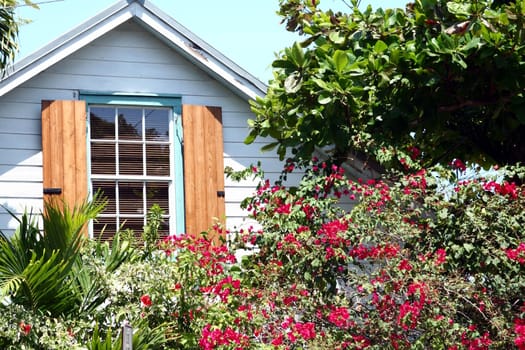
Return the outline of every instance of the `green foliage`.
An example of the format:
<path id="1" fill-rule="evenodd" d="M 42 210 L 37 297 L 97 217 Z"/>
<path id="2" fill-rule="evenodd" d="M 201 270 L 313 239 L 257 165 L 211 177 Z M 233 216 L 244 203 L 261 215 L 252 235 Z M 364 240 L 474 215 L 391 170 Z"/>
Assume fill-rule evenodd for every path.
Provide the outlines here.
<path id="1" fill-rule="evenodd" d="M 132 348 L 138 350 L 161 349 L 165 339 L 162 328 L 149 329 L 146 322 L 142 321 L 135 324 L 139 327 L 134 330 L 132 340 Z M 92 339 L 88 342 L 86 346 L 88 350 L 123 350 L 122 330 L 118 333 L 116 337 L 111 336 L 113 331 L 109 330 L 103 339 L 96 324 L 95 326 Z"/>
<path id="2" fill-rule="evenodd" d="M 72 292 L 70 274 L 77 261 L 79 252 L 84 242 L 84 236 L 82 230 L 86 223 L 100 213 L 104 204 L 97 199 L 93 202 L 83 204 L 76 208 L 70 210 L 66 204 L 46 203 L 42 219 L 45 229 L 45 233 L 40 230 L 34 217 L 26 212 L 20 220 L 14 216 L 20 224 L 13 237 L 9 238 L 2 233 L 0 237 L 0 298 L 10 297 L 16 303 L 34 310 L 45 310 L 55 315 L 69 310 L 76 301 L 75 296 Z"/>
<path id="3" fill-rule="evenodd" d="M 143 229 L 142 240 L 143 238 L 146 253 L 149 254 L 155 249 L 159 239 L 159 229 L 163 221 L 164 210 L 157 204 L 153 204 L 149 211 L 148 211 L 146 220 L 147 224 Z"/>
<path id="4" fill-rule="evenodd" d="M 307 348 L 312 349 L 467 349 L 506 348 L 525 340 L 525 299 L 525 246 L 522 229 L 525 224 L 525 188 L 517 181 L 524 181 L 524 167 L 507 167 L 487 172 L 436 167 L 408 175 L 397 173 L 385 176 L 384 180 L 352 181 L 347 179 L 342 168 L 325 162 L 313 162 L 304 169 L 304 177 L 296 187 L 286 187 L 284 179 L 298 166 L 288 161 L 280 179 L 272 185 L 257 166 L 241 172 L 229 172 L 230 178 L 261 177 L 256 193 L 242 204 L 261 225 L 236 231 L 227 245 L 216 245 L 205 237 L 188 235 L 167 237 L 152 251 L 138 248 L 128 238 L 117 235 L 112 243 L 93 240 L 83 242 L 63 284 L 72 297 L 70 309 L 57 313 L 45 305 L 34 308 L 18 295 L 6 296 L 0 306 L 0 349 L 121 349 L 121 325 L 128 323 L 134 328 L 133 349 L 214 349 L 218 350 Z M 55 288 L 55 277 L 42 268 L 41 274 L 49 281 L 39 283 L 40 289 Z M 33 258 L 35 240 L 25 239 L 29 261 Z M 51 256 L 60 265 L 65 255 L 56 254 Z M 26 237 L 39 234 L 26 228 Z M 0 270 L 10 260 L 0 259 Z M 240 263 L 234 254 L 245 253 Z M 16 236 L 7 239 L 11 245 Z"/>
<path id="5" fill-rule="evenodd" d="M 523 320 L 525 284 L 525 244 L 523 240 L 525 188 L 515 183 L 523 181 L 524 167 L 503 168 L 496 171 L 480 173 L 474 168 L 464 171 L 436 167 L 409 175 L 391 174 L 382 180 L 352 181 L 346 178 L 341 168 L 322 163 L 309 165 L 299 186 L 287 189 L 280 181 L 273 185 L 263 179 L 255 195 L 243 204 L 261 224 L 262 229 L 241 232 L 239 242 L 245 249 L 256 243 L 256 251 L 242 260 L 246 286 L 258 291 L 256 305 L 273 305 L 272 313 L 262 322 L 270 329 L 284 323 L 289 325 L 269 336 L 284 347 L 297 346 L 327 348 L 345 345 L 352 349 L 467 349 L 508 348 L 525 338 L 517 325 Z M 312 332 L 296 334 L 293 325 L 303 326 L 312 323 Z M 341 209 L 350 199 L 355 204 L 351 212 Z M 314 335 L 322 331 L 324 336 L 318 338 Z"/>
<path id="6" fill-rule="evenodd" d="M 113 273 L 119 269 L 123 264 L 137 260 L 140 255 L 133 246 L 131 241 L 126 239 L 122 239 L 119 232 L 113 238 L 111 245 L 106 241 L 89 242 L 83 250 L 81 257 L 73 267 L 73 271 L 74 280 L 72 285 L 74 292 L 78 300 L 78 313 L 88 313 L 93 312 L 105 302 L 109 294 L 107 290 L 106 275 Z M 93 257 L 94 260 L 87 259 L 87 256 Z"/>
<path id="7" fill-rule="evenodd" d="M 245 142 L 252 143 L 258 136 L 275 138 L 276 142 L 269 145 L 268 149 L 277 147 L 278 154 L 284 159 L 287 149 L 292 149 L 298 159 L 310 159 L 315 147 L 331 147 L 334 160 L 341 162 L 357 155 L 379 161 L 386 167 L 400 167 L 399 159 L 414 159 L 426 166 L 446 161 L 455 157 L 485 164 L 512 164 L 525 159 L 525 145 L 521 136 L 525 131 L 523 88 L 525 75 L 522 57 L 525 44 L 523 12 L 524 5 L 520 0 L 501 5 L 489 0 L 455 1 L 414 1 L 404 9 L 359 10 L 356 6 L 348 13 L 322 11 L 316 2 L 305 0 L 281 0 L 280 10 L 289 31 L 299 32 L 305 39 L 284 50 L 273 63 L 274 75 L 266 97 L 258 99 L 251 105 L 258 118 L 250 122 L 251 131 Z M 409 152 L 414 146 L 420 151 L 416 154 Z"/>
<path id="8" fill-rule="evenodd" d="M 15 16 L 15 8 L 22 3 L 26 5 L 38 8 L 38 6 L 31 1 L 25 0 L 22 2 L 15 0 L 1 0 L 0 3 L 0 72 L 2 77 L 7 67 L 13 60 L 15 55 L 18 50 L 17 36 L 18 36 L 19 21 Z"/>
<path id="9" fill-rule="evenodd" d="M 2 284 L 2 292 L 0 326 L 0 348 L 5 349 L 39 349 L 58 348 L 122 349 L 120 327 L 127 321 L 134 327 L 133 349 L 162 349 L 167 341 L 173 342 L 173 336 L 169 334 L 171 310 L 175 309 L 176 302 L 169 298 L 173 281 L 176 277 L 173 264 L 162 254 L 137 250 L 132 241 L 117 234 L 111 243 L 85 239 L 85 224 L 101 212 L 106 203 L 96 195 L 93 202 L 87 202 L 71 209 L 63 203 L 47 202 L 42 218 L 44 231 L 40 231 L 36 219 L 26 213 L 19 220 L 20 225 L 13 236 L 2 235 L 0 242 L 0 280 Z M 154 304 L 142 302 L 151 295 Z"/>

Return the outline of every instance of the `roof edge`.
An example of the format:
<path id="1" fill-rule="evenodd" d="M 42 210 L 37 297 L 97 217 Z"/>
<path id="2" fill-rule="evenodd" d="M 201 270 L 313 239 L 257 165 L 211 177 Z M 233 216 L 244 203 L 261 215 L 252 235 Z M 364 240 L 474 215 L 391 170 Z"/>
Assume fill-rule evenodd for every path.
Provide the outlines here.
<path id="1" fill-rule="evenodd" d="M 150 0 L 127 0 L 142 3 L 144 8 L 148 9 L 150 11 L 172 28 L 178 32 L 203 50 L 209 53 L 213 53 L 212 55 L 218 61 L 234 72 L 250 81 L 252 84 L 264 94 L 266 94 L 267 89 L 267 85 L 256 77 L 223 54 L 201 38 L 197 36 L 183 25 L 157 7 Z"/>

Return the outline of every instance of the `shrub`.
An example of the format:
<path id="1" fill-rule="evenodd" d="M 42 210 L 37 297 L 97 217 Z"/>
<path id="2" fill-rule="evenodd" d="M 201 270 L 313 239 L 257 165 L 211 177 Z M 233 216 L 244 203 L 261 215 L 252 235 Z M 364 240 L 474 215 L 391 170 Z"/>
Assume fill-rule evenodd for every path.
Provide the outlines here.
<path id="1" fill-rule="evenodd" d="M 112 247 L 105 243 L 93 241 L 83 244 L 72 275 L 67 278 L 75 282 L 78 303 L 68 312 L 54 315 L 42 308 L 34 310 L 14 299 L 5 298 L 0 319 L 0 347 L 5 348 L 45 348 L 120 349 L 120 326 L 127 321 L 134 327 L 134 349 L 399 349 L 506 349 L 512 347 L 525 348 L 525 315 L 524 294 L 525 242 L 523 238 L 525 192 L 523 167 L 504 168 L 488 173 L 462 167 L 455 169 L 436 167 L 411 174 L 391 174 L 379 180 L 348 180 L 341 168 L 317 161 L 305 166 L 303 179 L 297 187 L 284 186 L 285 177 L 298 166 L 289 163 L 279 181 L 272 185 L 256 167 L 231 176 L 238 178 L 251 174 L 262 179 L 255 194 L 242 204 L 261 225 L 232 232 L 229 244 L 216 245 L 204 235 L 168 236 L 157 248 L 138 249 L 136 245 L 117 235 Z M 238 261 L 234 254 L 240 247 L 251 252 Z"/>
<path id="2" fill-rule="evenodd" d="M 320 163 L 310 165 L 302 182 L 296 189 L 262 180 L 255 196 L 245 202 L 245 206 L 261 224 L 263 230 L 248 230 L 240 234 L 241 245 L 257 244 L 257 252 L 243 260 L 247 286 L 258 289 L 260 294 L 254 309 L 267 311 L 263 329 L 267 334 L 260 341 L 294 347 L 298 345 L 344 348 L 411 348 L 460 349 L 508 348 L 514 342 L 523 342 L 523 322 L 525 282 L 523 274 L 525 252 L 523 237 L 525 197 L 522 167 L 500 169 L 498 175 L 506 179 L 489 179 L 477 174 L 471 180 L 455 181 L 455 175 L 466 172 L 438 167 L 409 175 L 393 174 L 382 180 L 349 181 L 340 167 Z M 352 211 L 344 211 L 337 205 L 346 201 L 358 201 Z M 443 182 L 454 184 L 451 192 L 443 190 Z"/>

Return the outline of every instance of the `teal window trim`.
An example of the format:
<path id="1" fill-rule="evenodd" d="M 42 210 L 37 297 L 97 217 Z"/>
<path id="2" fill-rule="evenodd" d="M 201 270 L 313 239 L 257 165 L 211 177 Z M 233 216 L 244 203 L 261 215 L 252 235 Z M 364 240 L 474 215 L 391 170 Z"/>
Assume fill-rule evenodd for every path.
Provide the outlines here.
<path id="1" fill-rule="evenodd" d="M 96 92 L 88 91 L 79 91 L 79 100 L 86 101 L 86 109 L 91 105 L 113 105 L 130 106 L 153 107 L 167 107 L 172 109 L 174 118 L 173 143 L 173 153 L 174 157 L 173 164 L 173 183 L 175 187 L 174 210 L 176 234 L 181 234 L 185 232 L 184 184 L 183 169 L 183 143 L 182 112 L 182 104 L 180 96 L 156 94 L 111 93 Z M 88 146 L 89 148 L 89 139 L 87 139 Z M 88 163 L 90 170 L 92 166 Z"/>

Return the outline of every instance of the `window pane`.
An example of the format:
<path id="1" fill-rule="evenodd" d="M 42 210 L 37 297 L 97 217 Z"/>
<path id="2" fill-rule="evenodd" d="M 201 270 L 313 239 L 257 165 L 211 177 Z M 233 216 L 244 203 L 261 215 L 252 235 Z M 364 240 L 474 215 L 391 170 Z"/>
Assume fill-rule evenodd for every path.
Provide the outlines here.
<path id="1" fill-rule="evenodd" d="M 127 229 L 130 229 L 134 231 L 135 237 L 140 238 L 141 238 L 142 232 L 143 232 L 144 220 L 143 218 L 129 217 L 121 217 L 120 219 L 121 231 L 123 231 Z"/>
<path id="2" fill-rule="evenodd" d="M 119 182 L 119 195 L 120 213 L 125 214 L 135 214 L 144 215 L 143 189 L 143 182 Z"/>
<path id="3" fill-rule="evenodd" d="M 160 228 L 159 237 L 165 237 L 169 235 L 170 235 L 169 218 L 164 218 L 164 222 L 162 223 Z"/>
<path id="4" fill-rule="evenodd" d="M 118 108 L 118 127 L 119 139 L 134 140 L 142 140 L 142 109 L 130 108 Z"/>
<path id="5" fill-rule="evenodd" d="M 164 214 L 169 214 L 169 182 L 147 182 L 146 185 L 146 193 L 147 199 L 146 203 L 148 210 L 153 204 L 157 204 L 164 210 Z"/>
<path id="6" fill-rule="evenodd" d="M 170 148 L 169 144 L 155 144 L 151 145 L 147 144 L 146 147 L 146 159 L 147 175 L 154 176 L 170 176 Z"/>
<path id="7" fill-rule="evenodd" d="M 143 144 L 125 144 L 119 143 L 119 174 L 134 175 L 143 175 Z"/>
<path id="8" fill-rule="evenodd" d="M 102 192 L 104 198 L 108 199 L 108 202 L 103 212 L 105 214 L 116 214 L 116 183 L 113 181 L 93 181 L 93 193 L 97 193 L 98 191 Z"/>
<path id="9" fill-rule="evenodd" d="M 116 232 L 117 225 L 116 224 L 116 217 L 98 217 L 93 224 L 93 237 L 96 239 L 111 240 Z"/>
<path id="10" fill-rule="evenodd" d="M 162 141 L 169 142 L 169 116 L 170 110 L 166 109 L 145 109 L 145 120 L 146 140 L 157 141 Z"/>
<path id="11" fill-rule="evenodd" d="M 115 144 L 111 143 L 91 143 L 91 174 L 115 174 L 116 170 Z"/>
<path id="12" fill-rule="evenodd" d="M 115 139 L 115 108 L 94 107 L 90 107 L 90 119 L 91 139 Z"/>

